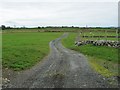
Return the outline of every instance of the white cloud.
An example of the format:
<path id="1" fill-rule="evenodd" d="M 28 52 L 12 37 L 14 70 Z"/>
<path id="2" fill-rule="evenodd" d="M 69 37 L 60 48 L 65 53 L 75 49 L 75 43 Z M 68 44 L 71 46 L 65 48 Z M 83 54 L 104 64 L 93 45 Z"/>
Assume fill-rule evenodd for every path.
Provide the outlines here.
<path id="1" fill-rule="evenodd" d="M 26 2 L 20 0 L 18 0 L 22 2 L 15 2 L 15 0 L 10 0 L 13 2 L 7 1 L 9 0 L 4 0 L 4 2 L 2 2 L 0 10 L 0 17 L 3 17 L 1 18 L 0 19 L 0 24 L 11 25 L 24 26 L 22 25 L 29 26 L 36 26 L 40 25 L 44 26 L 49 25 L 72 25 L 85 26 L 86 24 L 92 26 L 117 26 L 118 22 L 118 15 L 117 10 L 118 12 L 117 2 L 79 2 L 37 2 L 37 0 L 29 0 L 29 2 L 26 1 Z"/>
<path id="2" fill-rule="evenodd" d="M 119 2 L 119 0 L 2 0 L 0 1 L 7 2 Z"/>

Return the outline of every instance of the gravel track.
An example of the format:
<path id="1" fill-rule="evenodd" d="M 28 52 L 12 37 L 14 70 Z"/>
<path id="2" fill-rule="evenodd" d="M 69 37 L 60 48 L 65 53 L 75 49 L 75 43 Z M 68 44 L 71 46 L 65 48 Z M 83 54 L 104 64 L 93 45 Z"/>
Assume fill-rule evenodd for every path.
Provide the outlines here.
<path id="1" fill-rule="evenodd" d="M 109 88 L 113 86 L 111 85 L 109 85 L 106 78 L 102 77 L 99 73 L 98 75 L 94 70 L 92 70 L 85 56 L 77 52 L 67 49 L 61 45 L 61 39 L 66 37 L 69 34 L 67 33 L 66 33 L 61 36 L 61 37 L 54 40 L 50 42 L 50 54 L 46 57 L 39 63 L 35 66 L 28 70 L 19 72 L 20 73 L 10 79 L 10 83 L 6 86 L 9 88 Z"/>

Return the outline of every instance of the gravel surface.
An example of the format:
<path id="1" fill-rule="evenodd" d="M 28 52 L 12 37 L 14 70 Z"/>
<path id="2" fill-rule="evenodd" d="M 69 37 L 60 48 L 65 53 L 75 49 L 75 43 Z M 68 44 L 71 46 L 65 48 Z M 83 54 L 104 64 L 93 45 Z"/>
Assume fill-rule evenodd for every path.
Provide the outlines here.
<path id="1" fill-rule="evenodd" d="M 3 84 L 3 87 L 10 88 L 108 88 L 115 87 L 108 83 L 108 80 L 99 74 L 92 70 L 85 56 L 77 52 L 67 49 L 61 45 L 61 39 L 67 36 L 68 34 L 66 33 L 59 38 L 58 38 L 50 42 L 50 54 L 46 57 L 40 62 L 36 65 L 30 69 L 25 71 L 18 72 L 17 75 L 11 74 L 13 75 L 10 79 L 8 84 L 6 85 Z"/>

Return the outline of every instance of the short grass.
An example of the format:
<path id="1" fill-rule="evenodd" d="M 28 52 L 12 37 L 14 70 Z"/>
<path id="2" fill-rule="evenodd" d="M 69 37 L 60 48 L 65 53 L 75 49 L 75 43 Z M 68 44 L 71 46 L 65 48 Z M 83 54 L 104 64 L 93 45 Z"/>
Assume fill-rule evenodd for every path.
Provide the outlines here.
<path id="1" fill-rule="evenodd" d="M 43 28 L 39 29 L 35 28 L 23 29 L 7 29 L 2 31 L 3 33 L 10 32 L 34 32 L 47 31 L 63 31 L 67 32 L 71 31 L 78 32 L 82 32 L 82 34 L 80 35 L 84 36 L 82 35 L 89 36 L 116 36 L 117 35 L 116 32 L 117 29 L 88 29 L 74 28 L 59 28 L 55 27 L 57 28 Z M 98 32 L 99 30 L 99 34 Z"/>
<path id="2" fill-rule="evenodd" d="M 28 33 L 6 33 L 2 35 L 3 39 L 1 40 L 3 41 L 2 46 L 2 57 L 3 63 L 2 61 L 3 67 L 4 68 L 9 68 L 15 70 L 21 70 L 29 68 L 34 65 L 38 62 L 49 53 L 49 42 L 54 39 L 60 36 L 61 35 L 63 34 L 61 33 L 38 33 L 28 32 L 30 33 L 26 32 Z"/>
<path id="3" fill-rule="evenodd" d="M 105 32 L 99 31 L 99 34 L 96 30 L 96 32 L 94 31 L 90 31 L 92 32 L 83 32 L 79 35 L 84 36 L 114 36 L 119 35 L 115 33 L 117 32 Z"/>
<path id="4" fill-rule="evenodd" d="M 106 60 L 94 57 L 88 56 L 89 61 L 93 69 L 94 69 L 98 72 L 104 76 L 109 77 L 113 76 L 117 76 L 119 74 L 118 71 L 118 66 L 117 62 L 116 64 L 110 61 L 106 61 Z"/>
<path id="5" fill-rule="evenodd" d="M 114 41 L 118 41 L 118 38 L 103 38 L 105 37 L 101 38 L 94 38 L 90 37 L 88 38 L 85 37 L 81 39 L 84 40 L 95 40 L 93 41 L 98 40 L 109 40 Z"/>
<path id="6" fill-rule="evenodd" d="M 114 62 L 118 62 L 118 50 L 114 48 L 108 47 L 106 47 L 102 46 L 104 47 L 98 46 L 97 47 L 92 45 L 84 45 L 86 46 L 75 47 L 71 48 L 77 51 L 81 51 L 80 52 L 90 56 L 95 56 L 95 57 L 103 59 Z"/>
<path id="7" fill-rule="evenodd" d="M 104 62 L 107 63 L 105 62 L 109 62 L 113 63 L 110 65 L 113 65 L 118 63 L 118 49 L 113 48 L 111 47 L 99 46 L 87 45 L 79 46 L 79 47 L 74 45 L 75 40 L 77 35 L 76 33 L 70 33 L 68 37 L 63 39 L 62 42 L 64 46 L 68 48 L 79 52 L 84 54 L 84 55 L 88 56 L 88 58 L 92 61 L 90 61 L 94 67 L 94 68 L 98 68 L 95 70 L 101 69 L 101 67 L 98 67 L 100 62 Z M 118 66 L 116 65 L 116 69 L 119 69 L 117 68 Z M 103 66 L 103 63 L 102 64 L 99 66 Z M 97 61 L 98 65 L 96 63 Z M 94 60 L 92 59 L 95 58 Z M 103 68 L 105 69 L 104 66 Z M 114 74 L 109 74 L 112 75 Z M 109 66 L 111 67 L 113 66 Z M 89 58 L 90 57 L 92 58 Z"/>

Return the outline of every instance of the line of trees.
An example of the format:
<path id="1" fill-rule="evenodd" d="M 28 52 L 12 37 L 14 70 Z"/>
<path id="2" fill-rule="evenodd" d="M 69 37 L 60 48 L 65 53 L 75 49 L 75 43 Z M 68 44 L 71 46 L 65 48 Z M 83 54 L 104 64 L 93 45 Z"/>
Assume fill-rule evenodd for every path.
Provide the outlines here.
<path id="1" fill-rule="evenodd" d="M 24 26 L 22 27 L 13 27 L 2 25 L 1 24 L 1 28 L 2 30 L 9 29 L 38 29 L 51 28 L 79 28 L 83 29 L 87 28 L 88 29 L 117 29 L 117 27 L 82 27 L 68 26 L 54 26 L 40 27 L 41 26 L 30 28 Z"/>
<path id="2" fill-rule="evenodd" d="M 2 31 L 3 30 L 8 29 L 12 29 L 13 27 L 2 25 L 1 26 Z"/>
<path id="3" fill-rule="evenodd" d="M 2 24 L 0 28 L 3 30 L 10 29 L 21 29 L 19 28 L 24 29 L 27 27 L 23 27 L 17 28 L 19 27 L 12 27 L 3 25 Z"/>

